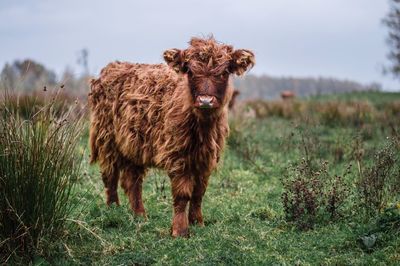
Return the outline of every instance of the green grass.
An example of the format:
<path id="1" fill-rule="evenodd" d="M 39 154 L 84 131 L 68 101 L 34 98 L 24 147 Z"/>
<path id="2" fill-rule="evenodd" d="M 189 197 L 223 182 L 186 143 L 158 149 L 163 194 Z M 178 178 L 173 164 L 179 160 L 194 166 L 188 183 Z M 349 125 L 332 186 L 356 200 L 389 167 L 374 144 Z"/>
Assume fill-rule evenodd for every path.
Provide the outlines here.
<path id="1" fill-rule="evenodd" d="M 127 198 L 119 188 L 121 206 L 108 208 L 105 203 L 105 196 L 98 166 L 88 166 L 86 155 L 84 163 L 87 167 L 76 189 L 76 196 L 73 200 L 80 205 L 69 220 L 69 224 L 62 241 L 50 250 L 50 256 L 36 259 L 37 263 L 41 262 L 59 265 L 84 264 L 107 265 L 158 264 L 213 265 L 217 264 L 266 265 L 276 264 L 283 265 L 394 265 L 400 263 L 400 236 L 398 231 L 377 232 L 378 240 L 372 250 L 365 250 L 360 242 L 360 237 L 369 233 L 375 226 L 376 219 L 364 217 L 352 203 L 350 197 L 344 216 L 337 221 L 318 224 L 313 230 L 301 231 L 285 221 L 281 200 L 282 187 L 281 180 L 288 166 L 301 158 L 301 153 L 298 148 L 300 140 L 291 134 L 296 131 L 296 122 L 274 118 L 250 122 L 241 136 L 250 140 L 251 148 L 257 150 L 252 161 L 245 160 L 232 144 L 226 148 L 220 169 L 212 175 L 204 201 L 203 210 L 206 226 L 202 228 L 194 226 L 190 228 L 190 238 L 173 239 L 170 235 L 170 227 L 172 215 L 172 203 L 169 184 L 166 174 L 160 171 L 151 171 L 144 183 L 144 202 L 148 215 L 148 219 L 134 217 L 129 209 Z M 355 131 L 349 128 L 336 128 L 320 126 L 312 129 L 313 133 L 320 139 L 320 149 L 316 156 L 331 161 L 330 168 L 332 172 L 341 174 L 351 160 Z M 389 131 L 375 128 L 364 145 L 366 160 L 370 162 L 376 149 L 384 144 Z M 344 152 L 343 161 L 334 163 L 332 149 L 334 145 L 342 145 Z M 348 180 L 353 187 L 357 174 L 356 167 L 354 165 Z M 86 135 L 81 142 L 81 149 L 88 152 Z M 157 187 L 165 179 L 166 188 L 161 192 Z"/>

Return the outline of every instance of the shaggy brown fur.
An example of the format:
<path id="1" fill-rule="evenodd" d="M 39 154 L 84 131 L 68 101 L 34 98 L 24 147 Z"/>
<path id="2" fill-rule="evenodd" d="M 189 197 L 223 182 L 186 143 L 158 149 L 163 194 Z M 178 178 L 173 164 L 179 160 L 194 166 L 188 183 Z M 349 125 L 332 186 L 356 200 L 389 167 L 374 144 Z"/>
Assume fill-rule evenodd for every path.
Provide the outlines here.
<path id="1" fill-rule="evenodd" d="M 233 50 L 232 46 L 217 43 L 213 38 L 204 39 L 192 38 L 189 46 L 186 50 L 172 49 L 164 52 L 164 58 L 168 65 L 133 64 L 118 62 L 111 63 L 102 70 L 99 78 L 91 81 L 91 91 L 89 95 L 89 103 L 91 111 L 90 141 L 91 153 L 91 162 L 99 162 L 107 196 L 107 204 L 118 203 L 117 186 L 119 180 L 129 199 L 132 210 L 138 215 L 146 215 L 142 200 L 142 182 L 148 167 L 157 167 L 165 169 L 171 179 L 174 211 L 172 230 L 172 236 L 183 236 L 188 234 L 188 223 L 203 224 L 201 205 L 210 174 L 217 165 L 228 131 L 227 106 L 232 96 L 233 91 L 229 75 L 233 73 L 240 75 L 254 65 L 254 54 L 247 50 Z M 189 202 L 189 216 L 185 213 Z"/>

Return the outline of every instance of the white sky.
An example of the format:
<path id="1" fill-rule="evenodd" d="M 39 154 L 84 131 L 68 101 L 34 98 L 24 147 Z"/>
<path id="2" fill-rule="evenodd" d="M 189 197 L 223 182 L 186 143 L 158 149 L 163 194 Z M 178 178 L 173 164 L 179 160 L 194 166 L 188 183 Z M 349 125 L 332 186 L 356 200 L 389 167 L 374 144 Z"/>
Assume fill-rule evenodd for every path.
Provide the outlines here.
<path id="1" fill-rule="evenodd" d="M 389 10 L 388 0 L 236 0 L 198 0 L 146 1 L 124 0 L 107 1 L 99 0 L 39 0 L 35 1 L 21 0 L 0 0 L 0 66 L 17 59 L 31 58 L 60 73 L 68 66 L 73 67 L 78 75 L 82 69 L 76 64 L 78 51 L 83 48 L 89 49 L 89 63 L 90 71 L 96 74 L 105 64 L 116 59 L 120 60 L 153 63 L 161 62 L 164 49 L 175 47 L 184 48 L 191 36 L 201 36 L 213 33 L 217 40 L 231 44 L 238 48 L 247 48 L 255 51 L 257 64 L 251 73 L 281 76 L 333 77 L 354 80 L 364 83 L 375 81 L 383 84 L 385 89 L 400 90 L 399 82 L 381 74 L 381 67 L 387 63 L 386 56 L 388 49 L 385 42 L 387 31 L 380 21 Z"/>

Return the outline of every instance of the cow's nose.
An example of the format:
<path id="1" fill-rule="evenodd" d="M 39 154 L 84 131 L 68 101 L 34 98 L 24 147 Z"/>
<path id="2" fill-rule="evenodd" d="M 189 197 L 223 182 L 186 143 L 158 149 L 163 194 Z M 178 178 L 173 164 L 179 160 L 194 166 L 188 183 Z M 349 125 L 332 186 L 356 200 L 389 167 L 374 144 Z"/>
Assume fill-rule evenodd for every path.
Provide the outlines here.
<path id="1" fill-rule="evenodd" d="M 213 97 L 211 96 L 199 96 L 198 99 L 199 103 L 199 107 L 202 108 L 209 108 L 213 107 Z"/>

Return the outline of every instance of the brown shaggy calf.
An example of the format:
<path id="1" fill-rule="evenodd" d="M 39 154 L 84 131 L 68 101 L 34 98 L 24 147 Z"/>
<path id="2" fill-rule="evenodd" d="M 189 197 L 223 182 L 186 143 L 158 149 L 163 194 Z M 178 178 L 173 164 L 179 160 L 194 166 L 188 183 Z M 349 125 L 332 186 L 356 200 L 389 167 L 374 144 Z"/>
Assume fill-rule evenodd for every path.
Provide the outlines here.
<path id="1" fill-rule="evenodd" d="M 107 204 L 119 203 L 117 192 L 118 180 L 129 198 L 131 207 L 135 214 L 146 215 L 142 200 L 142 183 L 148 167 L 156 167 L 165 169 L 171 180 L 174 213 L 172 223 L 172 236 L 183 236 L 188 234 L 188 225 L 195 223 L 203 225 L 201 205 L 211 172 L 216 168 L 228 132 L 227 109 L 233 90 L 230 74 L 241 75 L 255 63 L 253 52 L 246 50 L 234 50 L 232 46 L 217 43 L 213 38 L 202 39 L 193 37 L 187 50 L 171 49 L 164 52 L 164 58 L 168 65 L 135 64 L 118 62 L 111 63 L 102 70 L 99 78 L 91 81 L 91 90 L 89 97 L 91 116 L 90 134 L 91 162 L 99 162 L 103 180 L 106 190 Z M 189 202 L 189 214 L 185 213 Z"/>

